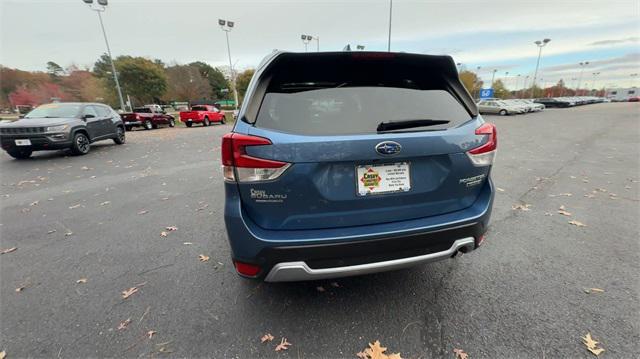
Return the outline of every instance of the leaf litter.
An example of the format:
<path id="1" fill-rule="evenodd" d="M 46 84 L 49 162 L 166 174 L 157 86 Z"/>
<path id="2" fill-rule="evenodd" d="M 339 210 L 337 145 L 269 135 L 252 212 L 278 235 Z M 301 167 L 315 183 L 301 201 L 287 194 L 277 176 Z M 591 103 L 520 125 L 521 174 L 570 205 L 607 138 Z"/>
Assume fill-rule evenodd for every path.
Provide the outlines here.
<path id="1" fill-rule="evenodd" d="M 530 211 L 531 204 L 519 204 L 518 205 L 514 205 L 512 206 L 512 210 Z"/>
<path id="2" fill-rule="evenodd" d="M 276 346 L 275 351 L 280 352 L 278 351 L 288 350 L 289 348 L 292 344 L 288 342 L 286 338 L 284 337 L 283 337 L 280 343 Z"/>
<path id="3" fill-rule="evenodd" d="M 463 351 L 465 350 L 459 349 L 455 349 L 454 347 L 453 351 L 456 359 L 468 359 L 468 354 Z"/>
<path id="4" fill-rule="evenodd" d="M 385 354 L 387 348 L 381 346 L 380 342 L 377 340 L 373 343 L 369 343 L 369 347 L 360 352 L 356 354 L 359 358 L 364 359 L 402 359 L 400 353 L 390 354 Z"/>
<path id="5" fill-rule="evenodd" d="M 603 352 L 606 350 L 598 347 L 599 342 L 594 340 L 591 336 L 591 335 L 592 334 L 588 333 L 583 337 L 582 337 L 584 345 L 588 348 L 587 349 L 597 357 L 598 356 Z"/>
<path id="6" fill-rule="evenodd" d="M 10 247 L 12 248 L 5 249 L 0 251 L 0 255 L 3 254 L 7 254 L 15 251 L 19 248 L 15 247 Z"/>
<path id="7" fill-rule="evenodd" d="M 575 220 L 573 220 L 568 222 L 569 224 L 574 225 L 578 227 L 586 227 L 587 225 L 582 223 L 582 222 Z"/>
<path id="8" fill-rule="evenodd" d="M 261 342 L 262 343 L 269 342 L 273 340 L 274 338 L 274 336 L 269 333 L 267 333 L 260 338 Z"/>

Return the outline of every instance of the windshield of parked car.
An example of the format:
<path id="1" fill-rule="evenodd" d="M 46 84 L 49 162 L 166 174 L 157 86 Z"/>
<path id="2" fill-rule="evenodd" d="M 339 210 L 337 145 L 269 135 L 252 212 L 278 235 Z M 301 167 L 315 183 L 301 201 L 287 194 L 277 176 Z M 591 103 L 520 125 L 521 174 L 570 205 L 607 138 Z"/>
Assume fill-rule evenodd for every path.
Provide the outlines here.
<path id="1" fill-rule="evenodd" d="M 469 120 L 470 116 L 463 106 L 446 90 L 425 90 L 389 87 L 335 87 L 288 93 L 270 93 L 266 94 L 255 124 L 258 127 L 305 135 L 335 135 L 377 133 L 378 123 L 385 122 L 403 121 L 407 119 L 432 119 L 448 121 L 438 125 L 428 127 L 429 130 L 440 130 L 455 126 Z"/>
<path id="2" fill-rule="evenodd" d="M 27 114 L 24 118 L 70 118 L 77 117 L 80 111 L 81 105 L 77 104 L 52 103 L 39 106 Z"/>
<path id="3" fill-rule="evenodd" d="M 133 112 L 142 113 L 152 113 L 152 110 L 150 108 L 146 108 L 142 107 L 144 108 L 135 108 L 134 107 Z"/>
<path id="4" fill-rule="evenodd" d="M 208 111 L 207 107 L 203 106 L 193 106 L 192 109 L 192 111 Z"/>

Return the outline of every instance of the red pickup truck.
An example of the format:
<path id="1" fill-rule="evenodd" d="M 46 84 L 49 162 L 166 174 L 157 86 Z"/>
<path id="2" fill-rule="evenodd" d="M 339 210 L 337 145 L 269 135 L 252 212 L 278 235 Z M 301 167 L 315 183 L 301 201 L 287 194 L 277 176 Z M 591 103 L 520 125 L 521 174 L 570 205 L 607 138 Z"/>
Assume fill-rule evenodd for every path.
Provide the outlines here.
<path id="1" fill-rule="evenodd" d="M 175 127 L 175 118 L 172 116 L 167 114 L 163 111 L 160 111 L 154 108 L 146 107 L 142 107 L 138 108 L 134 108 L 132 113 L 127 113 L 120 115 L 124 123 L 126 130 L 129 131 L 134 127 L 142 127 L 146 130 L 156 129 L 161 125 L 167 125 L 170 127 Z"/>
<path id="2" fill-rule="evenodd" d="M 190 111 L 186 111 L 180 112 L 179 116 L 181 121 L 185 123 L 187 127 L 191 127 L 195 123 L 202 123 L 203 126 L 209 126 L 213 122 L 218 122 L 221 124 L 225 124 L 225 117 L 224 113 L 214 106 L 208 105 L 197 105 L 192 107 Z"/>

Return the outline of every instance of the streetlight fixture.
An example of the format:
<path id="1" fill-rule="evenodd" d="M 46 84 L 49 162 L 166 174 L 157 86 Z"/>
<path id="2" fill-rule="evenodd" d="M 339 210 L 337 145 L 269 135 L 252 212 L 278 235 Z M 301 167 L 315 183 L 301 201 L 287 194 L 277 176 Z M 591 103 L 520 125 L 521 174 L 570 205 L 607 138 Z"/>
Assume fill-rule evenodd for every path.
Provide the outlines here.
<path id="1" fill-rule="evenodd" d="M 592 88 L 596 90 L 596 94 L 597 94 L 596 81 L 596 77 L 602 72 L 593 72 L 592 75 L 593 75 Z"/>
<path id="2" fill-rule="evenodd" d="M 105 11 L 108 4 L 108 0 L 97 0 L 97 5 L 93 7 L 93 0 L 83 0 L 89 7 L 89 8 L 97 13 L 107 49 L 107 52 L 111 66 L 113 75 L 117 90 L 120 104 L 120 109 L 124 111 L 125 110 L 125 106 L 116 70 L 111 53 L 110 48 L 107 37 L 102 18 L 101 13 Z"/>
<path id="3" fill-rule="evenodd" d="M 579 65 L 581 70 L 580 71 L 579 77 L 578 80 L 578 84 L 576 88 L 576 94 L 577 96 L 581 95 L 579 93 L 580 87 L 582 83 L 582 78 L 584 70 L 585 67 L 589 65 L 589 62 L 587 61 L 583 62 L 580 62 Z"/>
<path id="4" fill-rule="evenodd" d="M 218 19 L 218 23 L 222 31 L 224 31 L 226 36 L 227 47 L 231 78 L 234 89 L 235 110 L 238 110 L 238 95 L 235 75 L 231 58 L 229 38 L 229 32 L 234 28 L 235 22 L 223 19 Z"/>
<path id="5" fill-rule="evenodd" d="M 356 49 L 362 51 L 366 48 L 365 47 L 364 45 L 356 45 Z"/>
<path id="6" fill-rule="evenodd" d="M 477 66 L 476 68 L 476 72 L 474 80 L 474 87 L 477 87 L 477 82 L 479 78 L 479 72 L 481 68 L 481 66 Z M 478 86 L 477 92 L 475 98 L 479 97 L 479 88 Z"/>
<path id="7" fill-rule="evenodd" d="M 494 81 L 495 75 L 498 70 L 496 69 L 495 68 L 492 72 L 491 86 L 492 90 L 494 86 Z"/>
<path id="8" fill-rule="evenodd" d="M 539 54 L 538 54 L 536 66 L 533 79 L 533 83 L 531 91 L 531 98 L 533 98 L 533 92 L 536 85 L 536 80 L 540 62 L 542 48 L 548 44 L 551 40 L 552 39 L 546 38 L 542 40 L 543 41 L 538 40 L 534 42 L 535 43 L 539 50 Z"/>
<path id="9" fill-rule="evenodd" d="M 319 36 L 305 35 L 304 34 L 300 36 L 302 40 L 305 45 L 305 52 L 307 52 L 307 46 L 310 41 L 315 40 L 316 40 L 317 46 L 317 52 L 319 52 Z"/>

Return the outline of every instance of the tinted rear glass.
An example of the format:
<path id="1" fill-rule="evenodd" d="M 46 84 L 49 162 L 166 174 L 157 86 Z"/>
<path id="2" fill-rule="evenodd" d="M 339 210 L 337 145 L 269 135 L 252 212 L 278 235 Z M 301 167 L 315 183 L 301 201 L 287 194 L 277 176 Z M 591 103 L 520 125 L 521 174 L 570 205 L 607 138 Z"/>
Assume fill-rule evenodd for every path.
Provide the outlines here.
<path id="1" fill-rule="evenodd" d="M 152 112 L 151 109 L 147 108 L 136 108 L 132 111 L 134 112 L 141 113 L 150 113 Z"/>
<path id="2" fill-rule="evenodd" d="M 207 108 L 208 107 L 200 106 L 193 106 L 192 109 L 192 111 L 208 111 Z"/>
<path id="3" fill-rule="evenodd" d="M 255 126 L 284 132 L 307 135 L 336 135 L 377 133 L 376 129 L 381 122 L 388 122 L 429 119 L 434 120 L 446 120 L 450 123 L 435 126 L 411 128 L 403 131 L 440 130 L 456 126 L 469 120 L 470 116 L 463 106 L 447 91 L 434 89 L 425 90 L 408 88 L 362 86 L 364 87 L 341 87 L 317 89 L 290 93 L 271 92 L 266 94 L 257 116 Z"/>

